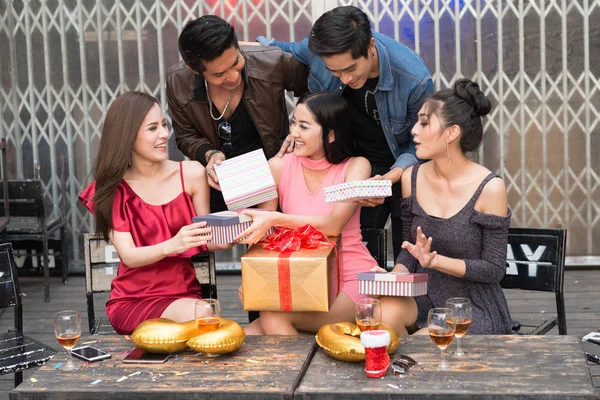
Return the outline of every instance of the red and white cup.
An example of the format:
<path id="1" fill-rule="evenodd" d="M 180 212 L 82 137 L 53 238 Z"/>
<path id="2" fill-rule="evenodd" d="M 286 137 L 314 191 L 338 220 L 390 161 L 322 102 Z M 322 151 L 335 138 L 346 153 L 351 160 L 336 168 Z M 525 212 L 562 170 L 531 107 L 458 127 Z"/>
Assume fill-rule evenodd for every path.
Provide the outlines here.
<path id="1" fill-rule="evenodd" d="M 390 358 L 387 352 L 387 347 L 390 342 L 390 337 L 389 332 L 382 330 L 363 331 L 360 336 L 361 343 L 365 348 L 365 353 L 366 357 L 365 364 L 365 373 L 368 378 L 379 378 L 386 375 L 390 367 Z"/>

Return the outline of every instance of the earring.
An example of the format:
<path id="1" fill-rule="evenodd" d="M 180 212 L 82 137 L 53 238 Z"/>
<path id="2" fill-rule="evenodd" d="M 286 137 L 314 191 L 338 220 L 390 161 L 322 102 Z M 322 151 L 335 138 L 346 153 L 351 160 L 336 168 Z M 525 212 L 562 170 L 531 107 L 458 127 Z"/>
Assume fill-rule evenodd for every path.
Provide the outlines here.
<path id="1" fill-rule="evenodd" d="M 446 145 L 447 151 L 448 163 L 452 163 L 452 162 L 449 151 L 449 142 L 447 141 Z"/>
<path id="2" fill-rule="evenodd" d="M 375 52 L 372 52 L 372 56 L 375 57 Z"/>

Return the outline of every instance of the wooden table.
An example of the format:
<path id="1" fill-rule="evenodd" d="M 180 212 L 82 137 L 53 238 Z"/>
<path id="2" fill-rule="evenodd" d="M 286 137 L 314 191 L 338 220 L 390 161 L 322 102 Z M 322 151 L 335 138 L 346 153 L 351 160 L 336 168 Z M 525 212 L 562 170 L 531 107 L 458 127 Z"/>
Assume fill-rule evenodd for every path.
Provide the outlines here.
<path id="1" fill-rule="evenodd" d="M 80 370 L 73 372 L 63 372 L 53 368 L 60 362 L 66 361 L 66 353 L 62 352 L 10 393 L 10 399 L 97 399 L 101 398 L 148 399 L 247 399 L 291 398 L 316 347 L 313 336 L 249 336 L 242 347 L 234 353 L 213 358 L 207 358 L 190 350 L 181 353 L 163 364 L 127 364 L 120 362 L 133 346 L 124 336 L 110 336 L 94 336 L 82 339 L 81 343 L 97 340 L 92 346 L 108 351 L 112 354 L 112 359 L 87 364 L 75 358 Z"/>
<path id="2" fill-rule="evenodd" d="M 542 398 L 596 399 L 596 394 L 585 359 L 581 339 L 575 336 L 515 336 L 468 336 L 463 339 L 463 347 L 467 355 L 465 360 L 447 357 L 452 370 L 448 372 L 435 371 L 440 359 L 440 353 L 428 336 L 404 338 L 396 353 L 408 355 L 421 363 L 402 376 L 394 376 L 391 372 L 382 379 L 368 379 L 364 373 L 364 363 L 347 363 L 334 360 L 318 349 L 296 393 L 296 399 L 387 399 L 393 396 L 409 396 L 413 398 L 458 398 L 462 399 L 481 398 L 525 399 Z M 450 352 L 456 348 L 452 343 Z"/>

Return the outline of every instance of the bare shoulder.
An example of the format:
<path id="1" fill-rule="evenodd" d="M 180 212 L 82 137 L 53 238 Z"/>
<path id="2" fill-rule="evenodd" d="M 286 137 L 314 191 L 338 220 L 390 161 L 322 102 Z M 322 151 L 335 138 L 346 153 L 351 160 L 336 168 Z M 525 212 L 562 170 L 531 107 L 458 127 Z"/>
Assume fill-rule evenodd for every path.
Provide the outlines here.
<path id="1" fill-rule="evenodd" d="M 371 166 L 369 161 L 364 157 L 354 157 L 350 159 L 346 174 L 346 178 L 354 177 L 352 180 L 363 179 L 368 179 L 371 174 Z"/>
<path id="2" fill-rule="evenodd" d="M 411 185 L 411 181 L 412 173 L 414 166 L 411 166 L 404 170 L 401 177 L 401 185 L 402 197 L 405 198 L 410 197 L 412 189 Z"/>
<path id="3" fill-rule="evenodd" d="M 275 156 L 270 159 L 269 159 L 268 163 L 271 170 L 275 169 L 281 171 L 281 168 L 282 170 L 284 163 L 284 159 L 285 157 L 286 156 L 282 157 Z"/>
<path id="4" fill-rule="evenodd" d="M 293 154 L 285 154 L 284 157 L 275 156 L 269 159 L 268 163 L 276 185 L 278 188 L 281 175 L 284 167 L 285 161 L 287 157 L 293 157 Z"/>
<path id="5" fill-rule="evenodd" d="M 203 176 L 205 174 L 205 170 L 204 166 L 197 161 L 194 160 L 182 161 L 182 165 L 184 176 L 184 178 L 190 177 L 191 178 L 195 178 Z"/>
<path id="6" fill-rule="evenodd" d="M 280 176 L 281 173 L 284 167 L 285 161 L 285 157 L 289 157 L 294 155 L 289 155 L 287 154 L 282 157 L 275 156 L 270 159 L 269 159 L 268 163 L 272 173 L 275 175 Z"/>
<path id="7" fill-rule="evenodd" d="M 499 177 L 494 177 L 485 185 L 476 203 L 475 208 L 479 211 L 487 214 L 491 214 L 501 216 L 506 216 L 508 212 L 507 194 L 506 187 L 504 180 Z"/>

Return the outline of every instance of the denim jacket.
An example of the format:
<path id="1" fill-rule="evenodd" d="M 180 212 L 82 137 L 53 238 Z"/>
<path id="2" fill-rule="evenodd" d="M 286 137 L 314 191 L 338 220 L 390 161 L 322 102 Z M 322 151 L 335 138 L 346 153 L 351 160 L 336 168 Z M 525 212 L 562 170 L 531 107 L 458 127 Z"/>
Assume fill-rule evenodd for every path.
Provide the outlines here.
<path id="1" fill-rule="evenodd" d="M 377 106 L 380 115 L 381 125 L 390 149 L 396 160 L 392 167 L 398 167 L 404 170 L 417 162 L 416 152 L 411 131 L 418 119 L 418 115 L 423 99 L 433 93 L 433 82 L 427 67 L 420 56 L 404 45 L 380 33 L 373 31 L 376 46 L 379 54 L 380 70 L 379 79 L 375 94 Z M 322 91 L 327 91 L 340 95 L 346 86 L 336 77 L 332 75 L 321 58 L 308 50 L 308 38 L 298 43 L 281 42 L 259 37 L 258 41 L 263 45 L 274 45 L 287 52 L 291 52 L 299 61 L 309 66 L 310 70 L 308 81 L 308 87 L 311 92 Z"/>

